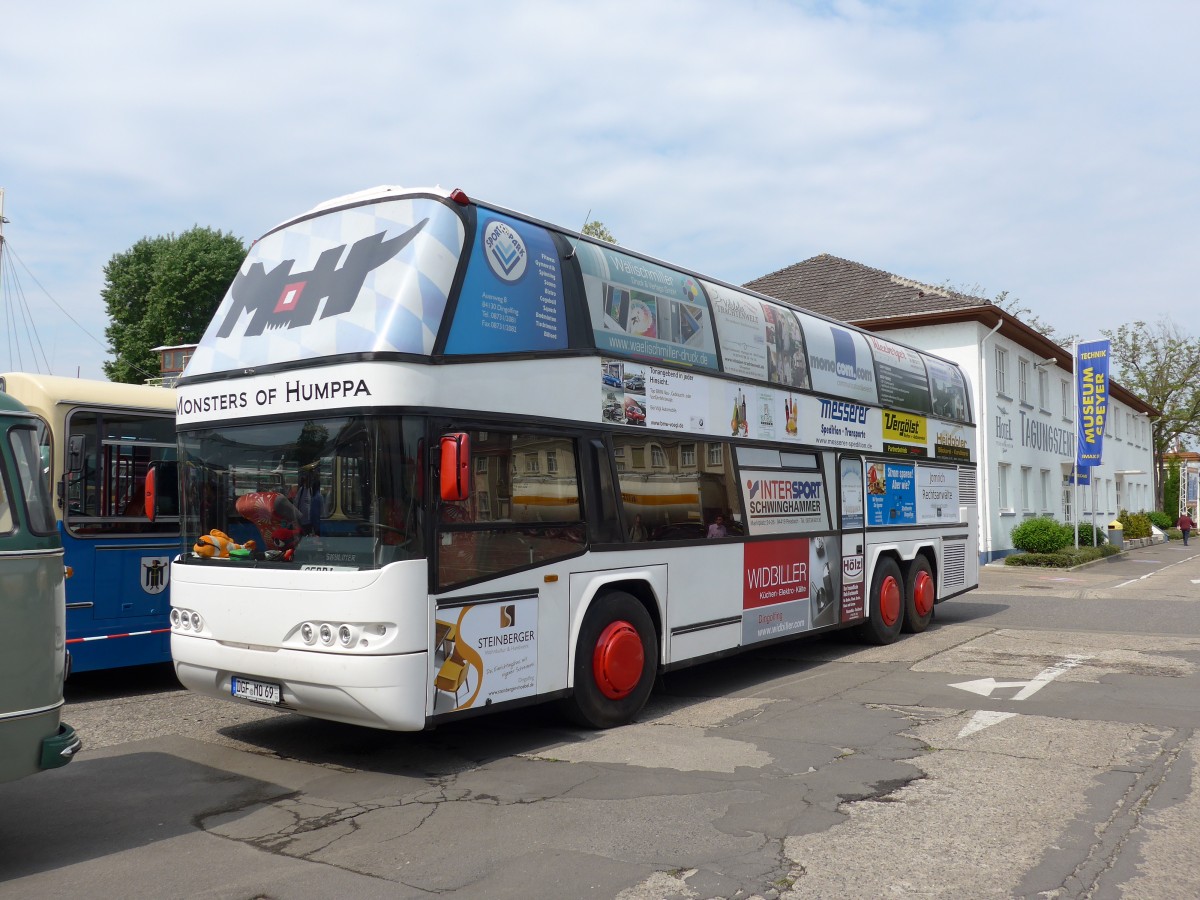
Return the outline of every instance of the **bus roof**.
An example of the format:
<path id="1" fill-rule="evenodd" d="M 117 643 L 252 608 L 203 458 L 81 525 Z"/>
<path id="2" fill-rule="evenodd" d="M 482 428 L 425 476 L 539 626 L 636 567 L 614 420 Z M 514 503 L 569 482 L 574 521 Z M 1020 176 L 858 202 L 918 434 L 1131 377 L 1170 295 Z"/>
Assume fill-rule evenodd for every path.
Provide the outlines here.
<path id="1" fill-rule="evenodd" d="M 141 408 L 175 412 L 175 395 L 173 389 L 30 373 L 16 372 L 12 373 L 0 373 L 0 390 L 20 399 L 23 404 L 34 411 L 48 411 L 59 404 L 76 405 L 98 405 L 128 408 Z"/>
<path id="2" fill-rule="evenodd" d="M 15 398 L 0 391 L 0 413 L 9 415 L 26 416 L 33 416 L 24 405 Z"/>

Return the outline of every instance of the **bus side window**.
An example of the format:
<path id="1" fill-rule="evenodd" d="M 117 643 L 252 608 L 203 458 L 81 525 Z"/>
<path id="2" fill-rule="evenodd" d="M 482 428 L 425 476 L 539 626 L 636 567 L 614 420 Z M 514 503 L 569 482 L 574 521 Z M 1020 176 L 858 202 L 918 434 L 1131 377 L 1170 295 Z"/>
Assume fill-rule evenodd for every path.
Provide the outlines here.
<path id="1" fill-rule="evenodd" d="M 14 531 L 14 515 L 6 485 L 6 480 L 3 472 L 0 472 L 0 534 L 6 534 Z"/>
<path id="2" fill-rule="evenodd" d="M 438 583 L 441 588 L 572 555 L 582 550 L 585 541 L 575 440 L 562 436 L 474 430 L 468 432 L 471 447 L 470 492 L 465 500 L 454 502 L 441 501 L 438 517 Z"/>

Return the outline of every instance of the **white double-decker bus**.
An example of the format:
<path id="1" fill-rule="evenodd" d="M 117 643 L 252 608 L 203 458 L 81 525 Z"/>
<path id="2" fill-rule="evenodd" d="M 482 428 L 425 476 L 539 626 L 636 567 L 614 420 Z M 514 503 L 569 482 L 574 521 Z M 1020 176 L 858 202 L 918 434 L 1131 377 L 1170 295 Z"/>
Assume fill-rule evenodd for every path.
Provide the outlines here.
<path id="1" fill-rule="evenodd" d="M 381 729 L 415 730 L 488 709 L 558 698 L 582 724 L 604 728 L 633 720 L 648 698 L 656 674 L 770 642 L 852 626 L 878 644 L 927 628 L 936 603 L 978 585 L 975 432 L 963 373 L 955 364 L 683 269 L 447 191 L 380 188 L 326 203 L 270 231 L 254 245 L 178 385 L 179 489 L 178 504 L 185 544 L 172 569 L 172 653 L 180 682 L 194 690 Z M 156 473 L 159 490 L 174 483 L 165 466 Z"/>

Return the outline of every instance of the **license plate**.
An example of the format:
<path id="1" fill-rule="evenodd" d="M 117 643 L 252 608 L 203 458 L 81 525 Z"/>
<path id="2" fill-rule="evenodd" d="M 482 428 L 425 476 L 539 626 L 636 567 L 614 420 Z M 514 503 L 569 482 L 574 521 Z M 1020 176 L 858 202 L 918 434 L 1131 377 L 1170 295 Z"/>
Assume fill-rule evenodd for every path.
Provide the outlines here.
<path id="1" fill-rule="evenodd" d="M 231 684 L 231 692 L 233 697 L 266 704 L 280 704 L 282 697 L 281 685 L 263 682 L 246 678 L 234 677 Z"/>

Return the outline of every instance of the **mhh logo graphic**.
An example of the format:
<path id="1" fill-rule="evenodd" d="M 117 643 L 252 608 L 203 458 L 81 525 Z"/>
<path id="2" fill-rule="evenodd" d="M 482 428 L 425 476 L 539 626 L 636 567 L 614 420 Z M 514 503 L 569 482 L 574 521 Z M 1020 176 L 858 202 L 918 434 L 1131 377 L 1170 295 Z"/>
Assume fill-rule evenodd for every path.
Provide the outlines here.
<path id="1" fill-rule="evenodd" d="M 312 269 L 307 272 L 291 273 L 295 260 L 285 260 L 268 272 L 263 262 L 256 262 L 236 277 L 229 290 L 233 302 L 220 327 L 218 337 L 229 337 L 244 312 L 253 314 L 245 330 L 245 336 L 260 336 L 267 327 L 297 328 L 309 325 L 316 315 L 321 299 L 326 301 L 319 318 L 324 319 L 349 312 L 353 307 L 369 274 L 399 254 L 429 222 L 428 217 L 396 237 L 385 240 L 386 230 L 364 238 L 351 245 L 348 254 L 346 243 L 321 252 Z M 345 252 L 345 261 L 339 264 Z"/>

